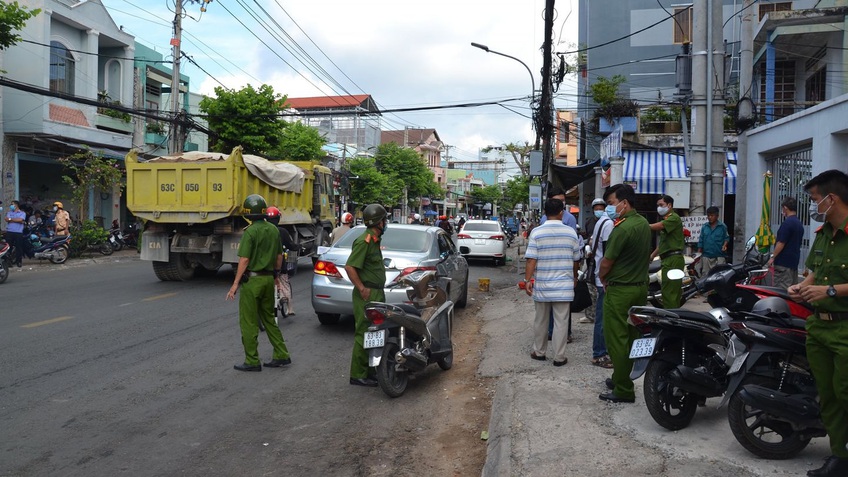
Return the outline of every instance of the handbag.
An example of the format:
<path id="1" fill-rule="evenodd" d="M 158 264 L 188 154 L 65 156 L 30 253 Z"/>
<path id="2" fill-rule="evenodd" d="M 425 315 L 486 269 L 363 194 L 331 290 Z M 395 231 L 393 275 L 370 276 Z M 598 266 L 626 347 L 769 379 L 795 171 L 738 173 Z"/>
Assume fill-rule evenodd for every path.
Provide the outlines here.
<path id="1" fill-rule="evenodd" d="M 571 303 L 570 311 L 574 312 L 580 312 L 592 305 L 592 298 L 590 294 L 587 281 L 582 278 L 575 281 L 574 295 L 574 299 Z"/>

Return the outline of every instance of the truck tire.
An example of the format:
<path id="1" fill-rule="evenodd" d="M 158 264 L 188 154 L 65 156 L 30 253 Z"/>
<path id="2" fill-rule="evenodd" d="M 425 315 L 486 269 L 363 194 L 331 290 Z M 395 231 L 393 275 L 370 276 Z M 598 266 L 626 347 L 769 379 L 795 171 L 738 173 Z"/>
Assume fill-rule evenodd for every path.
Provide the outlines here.
<path id="1" fill-rule="evenodd" d="M 163 281 L 186 281 L 191 280 L 194 276 L 194 270 L 185 258 L 184 254 L 180 253 L 169 253 L 169 262 L 161 262 L 153 261 L 153 266 L 154 272 L 159 279 Z"/>

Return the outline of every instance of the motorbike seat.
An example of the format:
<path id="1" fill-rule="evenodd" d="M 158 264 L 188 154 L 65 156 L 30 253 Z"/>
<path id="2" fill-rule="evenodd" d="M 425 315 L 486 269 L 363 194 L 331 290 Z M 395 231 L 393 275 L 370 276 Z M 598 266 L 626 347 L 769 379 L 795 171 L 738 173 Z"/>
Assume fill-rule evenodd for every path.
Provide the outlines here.
<path id="1" fill-rule="evenodd" d="M 421 312 L 419 309 L 412 305 L 408 304 L 398 304 L 400 305 L 395 305 L 400 308 L 406 313 L 410 315 L 419 317 L 421 316 Z"/>
<path id="2" fill-rule="evenodd" d="M 708 313 L 704 313 L 681 308 L 682 309 L 670 309 L 668 311 L 676 314 L 682 318 L 701 323 L 718 327 L 719 323 L 717 319 Z"/>
<path id="3" fill-rule="evenodd" d="M 44 244 L 52 243 L 61 240 L 65 239 L 67 236 L 55 236 L 51 237 L 40 237 L 40 241 Z"/>
<path id="4" fill-rule="evenodd" d="M 660 260 L 655 260 L 649 263 L 648 273 L 651 274 L 655 273 L 661 270 L 662 264 Z"/>

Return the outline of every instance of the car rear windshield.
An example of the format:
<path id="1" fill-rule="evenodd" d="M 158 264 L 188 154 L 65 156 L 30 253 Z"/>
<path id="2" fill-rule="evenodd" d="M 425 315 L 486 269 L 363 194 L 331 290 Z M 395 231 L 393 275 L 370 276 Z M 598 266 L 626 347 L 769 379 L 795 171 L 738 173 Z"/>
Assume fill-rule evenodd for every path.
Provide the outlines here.
<path id="1" fill-rule="evenodd" d="M 464 227 L 463 226 L 463 231 L 477 231 L 496 232 L 500 231 L 499 224 L 495 222 L 474 222 L 470 223 L 466 223 Z"/>
<path id="2" fill-rule="evenodd" d="M 388 250 L 410 252 L 422 252 L 427 250 L 429 245 L 429 235 L 425 229 L 421 228 L 417 230 L 393 228 L 390 223 L 381 241 L 381 249 Z M 335 246 L 337 248 L 351 248 L 354 240 L 365 232 L 366 229 L 357 227 L 346 233 Z"/>

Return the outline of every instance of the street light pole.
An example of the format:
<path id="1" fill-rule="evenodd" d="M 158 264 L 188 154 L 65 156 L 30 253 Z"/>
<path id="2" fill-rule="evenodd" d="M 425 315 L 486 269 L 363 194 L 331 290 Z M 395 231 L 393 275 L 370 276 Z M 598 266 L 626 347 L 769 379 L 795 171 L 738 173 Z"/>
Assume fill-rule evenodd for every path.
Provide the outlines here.
<path id="1" fill-rule="evenodd" d="M 531 101 L 535 103 L 535 93 L 536 95 L 535 80 L 533 74 L 528 65 L 521 60 L 515 57 L 499 52 L 492 50 L 490 50 L 488 46 L 473 42 L 472 41 L 471 46 L 478 48 L 486 52 L 509 58 L 518 62 L 523 65 L 530 75 L 532 88 Z"/>

